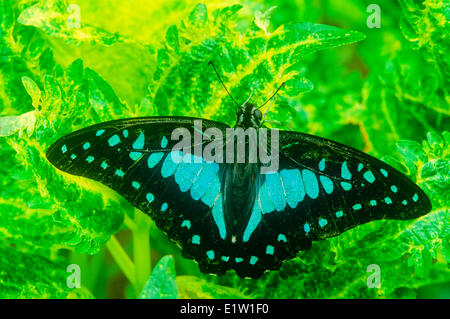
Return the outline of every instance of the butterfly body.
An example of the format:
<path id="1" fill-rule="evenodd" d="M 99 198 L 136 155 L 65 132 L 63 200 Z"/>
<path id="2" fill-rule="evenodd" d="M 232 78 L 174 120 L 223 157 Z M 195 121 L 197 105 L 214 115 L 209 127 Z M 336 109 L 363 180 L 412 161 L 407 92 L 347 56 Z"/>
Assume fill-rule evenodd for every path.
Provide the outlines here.
<path id="1" fill-rule="evenodd" d="M 250 161 L 249 138 L 240 141 L 235 137 L 222 143 L 225 154 L 230 142 L 237 147 L 241 142 L 246 145 L 244 161 L 234 154 L 231 161 L 220 162 L 208 161 L 202 155 L 181 152 L 174 149 L 176 142 L 171 139 L 173 130 L 182 127 L 193 135 L 199 131 L 194 124 L 196 120 L 202 120 L 202 129 L 215 128 L 225 136 L 229 127 L 223 123 L 186 117 L 148 117 L 112 121 L 91 126 L 63 137 L 48 148 L 47 157 L 52 164 L 63 171 L 97 180 L 120 193 L 136 207 L 150 215 L 158 227 L 181 246 L 184 257 L 196 259 L 202 272 L 221 274 L 233 268 L 239 276 L 257 278 L 268 270 L 278 269 L 284 260 L 294 257 L 298 251 L 308 249 L 314 241 L 334 236 L 359 225 L 376 219 L 403 219 L 416 218 L 429 212 L 431 208 L 430 200 L 421 189 L 402 174 L 388 165 L 368 155 L 349 147 L 326 139 L 297 132 L 279 131 L 279 168 L 268 173 L 262 173 L 262 161 Z M 253 104 L 245 103 L 238 109 L 235 128 L 244 130 L 261 128 L 262 113 Z M 204 150 L 208 144 L 203 140 L 201 144 Z M 200 146 L 193 141 L 191 147 Z M 273 140 L 267 136 L 267 144 Z M 262 140 L 258 132 L 257 140 Z"/>
<path id="2" fill-rule="evenodd" d="M 251 210 L 254 205 L 257 192 L 257 184 L 254 182 L 258 175 L 259 171 L 259 166 L 256 164 L 245 164 L 237 163 L 234 165 L 229 165 L 223 183 L 224 205 L 226 220 L 226 225 L 228 225 L 227 233 L 229 233 L 232 241 L 242 237 L 244 230 L 245 232 L 244 226 L 247 225 L 251 215 Z"/>
<path id="3" fill-rule="evenodd" d="M 236 114 L 236 122 L 235 127 L 237 128 L 239 127 L 245 129 L 250 128 L 254 128 L 256 129 L 261 127 L 262 113 L 254 103 L 245 102 L 242 106 L 237 109 Z"/>

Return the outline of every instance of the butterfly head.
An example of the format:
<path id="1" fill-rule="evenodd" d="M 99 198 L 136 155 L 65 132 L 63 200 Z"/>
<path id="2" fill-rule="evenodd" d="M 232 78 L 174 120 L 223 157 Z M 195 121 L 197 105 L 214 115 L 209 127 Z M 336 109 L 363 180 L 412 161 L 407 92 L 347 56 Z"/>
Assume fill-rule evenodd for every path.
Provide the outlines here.
<path id="1" fill-rule="evenodd" d="M 249 128 L 249 127 L 256 128 L 260 128 L 263 115 L 256 105 L 247 101 L 239 107 L 236 112 L 236 127 Z"/>
<path id="2" fill-rule="evenodd" d="M 241 105 L 235 100 L 223 82 L 212 61 L 208 62 L 212 67 L 222 85 L 230 97 L 233 101 L 238 107 L 236 113 L 237 119 L 235 127 L 250 128 L 260 128 L 264 121 L 264 117 L 268 114 L 268 109 L 263 116 L 262 112 L 260 110 L 263 106 L 273 99 L 281 88 L 285 86 L 285 82 L 282 83 L 271 97 L 265 101 L 262 105 L 258 106 L 254 104 L 249 102 L 253 94 L 253 90 L 248 99 Z"/>

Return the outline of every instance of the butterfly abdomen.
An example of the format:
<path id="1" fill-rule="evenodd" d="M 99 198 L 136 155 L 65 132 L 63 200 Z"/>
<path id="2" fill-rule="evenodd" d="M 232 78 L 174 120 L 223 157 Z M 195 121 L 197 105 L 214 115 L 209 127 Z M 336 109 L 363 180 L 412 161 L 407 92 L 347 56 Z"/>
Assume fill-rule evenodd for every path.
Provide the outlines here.
<path id="1" fill-rule="evenodd" d="M 255 179 L 259 174 L 259 167 L 257 164 L 243 163 L 238 163 L 233 165 L 228 165 L 223 181 L 224 207 L 225 219 L 229 234 L 228 239 L 234 241 L 242 239 L 242 238 L 245 227 L 248 223 L 255 200 L 257 192 L 257 183 L 255 183 Z"/>

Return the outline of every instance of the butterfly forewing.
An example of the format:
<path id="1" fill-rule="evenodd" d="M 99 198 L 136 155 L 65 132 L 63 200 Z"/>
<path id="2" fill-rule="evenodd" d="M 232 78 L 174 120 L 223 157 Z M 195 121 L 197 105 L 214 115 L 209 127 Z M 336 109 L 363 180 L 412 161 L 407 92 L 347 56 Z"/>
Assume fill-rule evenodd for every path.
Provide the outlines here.
<path id="1" fill-rule="evenodd" d="M 182 246 L 184 257 L 193 258 L 199 263 L 201 270 L 205 272 L 224 273 L 228 267 L 223 259 L 215 258 L 214 253 L 231 256 L 224 240 L 224 233 L 221 187 L 221 182 L 224 166 L 213 162 L 207 162 L 200 157 L 195 161 L 193 155 L 172 150 L 176 142 L 171 140 L 171 133 L 176 129 L 181 127 L 190 131 L 192 152 L 194 147 L 194 118 L 159 117 L 127 120 L 119 120 L 103 123 L 86 128 L 63 137 L 51 146 L 47 153 L 48 160 L 59 169 L 71 174 L 90 178 L 108 186 L 123 196 L 136 207 L 149 214 L 159 227 Z M 227 126 L 213 121 L 202 120 L 203 130 L 213 127 L 225 130 Z M 191 158 L 185 162 L 186 156 Z"/>
<path id="2" fill-rule="evenodd" d="M 382 219 L 411 219 L 424 215 L 431 210 L 431 204 L 425 193 L 409 179 L 395 169 L 375 158 L 347 146 L 325 139 L 305 134 L 284 131 L 280 133 L 280 155 L 279 170 L 259 176 L 259 187 L 253 210 L 240 243 L 242 254 L 246 256 L 243 263 L 236 269 L 238 273 L 253 276 L 260 274 L 262 269 L 273 269 L 278 267 L 284 259 L 291 258 L 300 250 L 307 249 L 313 241 L 338 235 L 347 230 L 370 221 Z"/>
<path id="3" fill-rule="evenodd" d="M 274 173 L 265 175 L 260 194 L 260 202 L 264 203 L 262 219 L 272 214 L 279 216 L 280 221 L 270 223 L 271 227 L 278 227 L 280 232 L 289 233 L 302 233 L 313 240 L 334 236 L 356 226 L 373 220 L 386 219 L 407 219 L 416 218 L 431 211 L 431 204 L 425 193 L 405 176 L 392 167 L 373 157 L 347 146 L 325 139 L 295 132 L 280 132 L 280 170 Z"/>

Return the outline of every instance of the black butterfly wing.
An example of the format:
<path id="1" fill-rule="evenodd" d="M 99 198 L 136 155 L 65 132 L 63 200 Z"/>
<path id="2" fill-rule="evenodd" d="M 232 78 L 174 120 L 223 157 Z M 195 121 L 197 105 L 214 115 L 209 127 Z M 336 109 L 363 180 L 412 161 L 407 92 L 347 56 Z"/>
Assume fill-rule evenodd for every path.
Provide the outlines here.
<path id="1" fill-rule="evenodd" d="M 68 173 L 89 178 L 100 182 L 118 192 L 136 207 L 150 215 L 160 229 L 167 233 L 170 238 L 181 245 L 185 257 L 195 259 L 203 272 L 224 273 L 228 267 L 224 260 L 211 255 L 215 252 L 228 250 L 224 241 L 224 227 L 221 188 L 221 183 L 224 166 L 213 162 L 207 162 L 202 158 L 195 158 L 190 154 L 183 156 L 181 151 L 173 151 L 176 141 L 171 141 L 171 133 L 178 128 L 188 129 L 192 139 L 192 153 L 195 146 L 194 131 L 199 130 L 194 125 L 195 118 L 181 117 L 147 117 L 106 122 L 91 126 L 62 137 L 48 149 L 47 158 L 57 168 Z M 203 132 L 211 127 L 224 131 L 228 127 L 224 124 L 202 119 Z M 183 161 L 190 156 L 190 161 Z"/>
<path id="2" fill-rule="evenodd" d="M 278 269 L 283 260 L 294 257 L 297 252 L 309 248 L 312 242 L 337 235 L 349 229 L 370 221 L 382 219 L 411 219 L 427 214 L 431 209 L 431 204 L 427 196 L 419 187 L 398 171 L 380 160 L 347 146 L 322 138 L 296 132 L 280 131 L 280 147 L 279 170 L 271 174 L 260 174 L 259 179 L 259 189 L 253 209 L 240 243 L 242 256 L 245 261 L 235 267 L 240 276 L 258 277 L 265 269 Z"/>
<path id="3" fill-rule="evenodd" d="M 416 218 L 426 214 L 431 211 L 431 202 L 425 193 L 413 182 L 407 177 L 391 166 L 363 152 L 336 142 L 315 136 L 294 132 L 280 132 L 281 157 L 279 166 L 285 169 L 294 168 L 310 171 L 315 175 L 319 189 L 317 198 L 321 205 L 320 210 L 330 211 L 329 220 L 335 221 L 336 229 L 317 233 L 319 237 L 330 237 L 369 221 L 383 219 L 396 219 L 400 220 Z M 316 185 L 315 180 L 311 177 L 311 183 L 304 182 L 307 194 L 309 184 Z M 336 213 L 343 211 L 343 216 L 337 218 Z M 318 227 L 322 229 L 327 227 Z"/>

